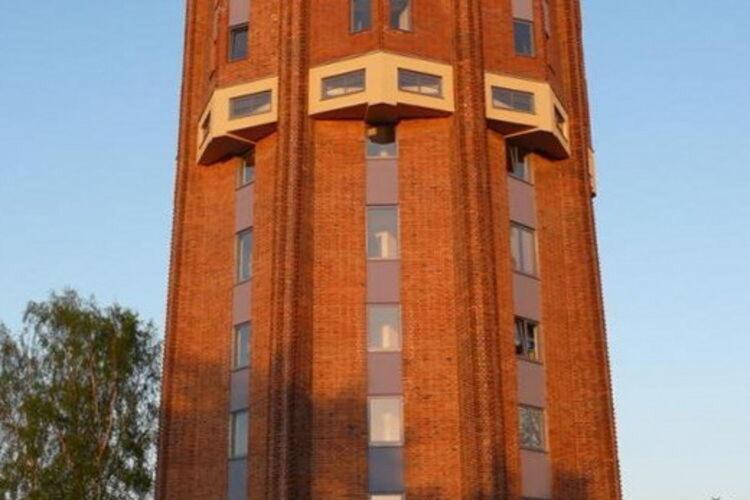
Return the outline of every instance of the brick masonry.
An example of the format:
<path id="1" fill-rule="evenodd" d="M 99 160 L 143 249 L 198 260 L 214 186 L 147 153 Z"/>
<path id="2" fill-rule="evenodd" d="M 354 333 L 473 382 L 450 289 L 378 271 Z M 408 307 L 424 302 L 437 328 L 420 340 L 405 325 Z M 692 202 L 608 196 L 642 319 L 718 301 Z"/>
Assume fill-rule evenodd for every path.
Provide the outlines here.
<path id="1" fill-rule="evenodd" d="M 279 128 L 256 144 L 255 237 L 253 282 L 250 407 L 249 499 L 364 499 L 367 491 L 366 375 L 363 122 L 310 120 L 306 107 L 308 67 L 380 49 L 453 64 L 456 80 L 456 113 L 450 117 L 404 120 L 398 125 L 403 307 L 407 499 L 521 498 L 516 379 L 504 137 L 485 126 L 482 75 L 485 70 L 550 81 L 570 115 L 572 156 L 557 162 L 534 156 L 546 350 L 548 410 L 554 499 L 613 499 L 621 497 L 593 210 L 587 170 L 590 136 L 578 0 L 552 0 L 553 30 L 549 41 L 536 29 L 537 58 L 513 57 L 511 0 L 414 0 L 414 33 L 395 32 L 387 28 L 387 1 L 374 0 L 373 29 L 355 36 L 348 33 L 349 13 L 346 1 L 256 0 L 252 2 L 249 59 L 226 63 L 226 3 L 218 1 L 220 34 L 213 43 L 214 0 L 188 0 L 188 5 L 168 311 L 157 494 L 160 499 L 224 498 L 227 478 L 228 388 L 234 248 L 235 158 L 204 168 L 195 161 L 197 121 L 214 88 L 279 74 Z M 541 27 L 542 0 L 535 0 L 535 23 Z M 216 74 L 206 69 L 214 52 Z"/>

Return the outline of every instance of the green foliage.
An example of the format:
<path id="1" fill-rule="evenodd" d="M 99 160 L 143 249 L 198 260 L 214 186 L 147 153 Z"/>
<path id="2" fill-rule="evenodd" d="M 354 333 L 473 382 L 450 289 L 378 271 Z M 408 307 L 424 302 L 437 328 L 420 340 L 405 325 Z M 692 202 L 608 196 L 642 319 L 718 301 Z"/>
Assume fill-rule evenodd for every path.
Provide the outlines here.
<path id="1" fill-rule="evenodd" d="M 117 305 L 101 308 L 93 299 L 85 300 L 73 291 L 66 291 L 61 294 L 52 294 L 46 302 L 29 304 L 24 317 L 25 331 L 16 339 L 0 324 L 0 499 L 124 499 L 145 497 L 151 491 L 160 373 L 161 348 L 153 324 L 143 322 L 135 312 Z"/>

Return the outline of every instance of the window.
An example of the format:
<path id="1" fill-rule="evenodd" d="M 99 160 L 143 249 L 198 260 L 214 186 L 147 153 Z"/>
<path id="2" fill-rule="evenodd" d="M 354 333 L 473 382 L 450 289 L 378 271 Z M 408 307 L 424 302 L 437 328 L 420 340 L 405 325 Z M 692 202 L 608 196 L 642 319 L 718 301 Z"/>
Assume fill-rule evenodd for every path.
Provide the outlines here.
<path id="1" fill-rule="evenodd" d="M 514 223 L 511 227 L 511 248 L 514 270 L 522 273 L 534 276 L 537 274 L 536 249 L 536 238 L 534 230 Z"/>
<path id="2" fill-rule="evenodd" d="M 254 115 L 266 113 L 271 111 L 272 101 L 272 95 L 270 90 L 236 97 L 230 99 L 230 119 L 242 118 Z"/>
<path id="3" fill-rule="evenodd" d="M 563 136 L 567 137 L 567 127 L 566 120 L 561 110 L 556 106 L 554 108 L 555 123 L 557 128 Z"/>
<path id="4" fill-rule="evenodd" d="M 255 159 L 254 154 L 252 151 L 242 158 L 240 164 L 238 172 L 238 186 L 241 187 L 245 186 L 253 182 L 255 177 Z"/>
<path id="5" fill-rule="evenodd" d="M 538 323 L 523 318 L 517 317 L 515 320 L 515 338 L 516 352 L 517 356 L 533 361 L 541 361 L 541 355 L 539 345 L 539 327 Z"/>
<path id="6" fill-rule="evenodd" d="M 442 96 L 442 78 L 438 76 L 402 69 L 398 69 L 398 81 L 399 89 L 403 91 L 436 97 Z"/>
<path id="7" fill-rule="evenodd" d="M 235 326 L 234 330 L 233 353 L 232 369 L 238 369 L 249 367 L 249 345 L 251 333 L 251 327 L 250 323 L 246 323 Z"/>
<path id="8" fill-rule="evenodd" d="M 534 450 L 543 451 L 546 449 L 546 436 L 544 410 L 539 408 L 524 406 L 519 407 L 519 437 L 521 447 Z"/>
<path id="9" fill-rule="evenodd" d="M 371 0 L 351 0 L 351 27 L 350 25 L 351 32 L 355 33 L 370 29 L 372 20 L 371 11 Z"/>
<path id="10" fill-rule="evenodd" d="M 514 19 L 513 25 L 514 27 L 514 41 L 515 53 L 518 55 L 523 56 L 534 57 L 534 52 L 533 36 L 534 30 L 532 21 L 520 19 Z"/>
<path id="11" fill-rule="evenodd" d="M 366 158 L 393 158 L 397 157 L 397 146 L 395 128 L 394 126 L 384 125 L 386 126 L 376 126 L 368 127 L 366 137 Z"/>
<path id="12" fill-rule="evenodd" d="M 237 235 L 237 282 L 243 282 L 249 280 L 251 276 L 253 236 L 252 230 L 248 230 L 242 232 Z"/>
<path id="13" fill-rule="evenodd" d="M 369 259 L 397 259 L 399 255 L 398 228 L 398 209 L 394 206 L 382 206 L 378 207 L 372 207 L 367 209 L 367 255 Z"/>
<path id="14" fill-rule="evenodd" d="M 411 0 L 390 0 L 390 28 L 408 31 L 412 30 L 411 21 Z"/>
<path id="15" fill-rule="evenodd" d="M 339 97 L 364 91 L 365 89 L 365 70 L 354 71 L 329 77 L 323 79 L 322 84 L 322 99 Z"/>
<path id="16" fill-rule="evenodd" d="M 247 456 L 248 446 L 248 410 L 244 410 L 231 413 L 230 418 L 229 456 L 230 459 L 243 458 Z"/>
<path id="17" fill-rule="evenodd" d="M 368 333 L 368 349 L 372 352 L 389 352 L 401 350 L 401 338 L 400 309 L 398 305 L 367 305 L 367 311 Z"/>
<path id="18" fill-rule="evenodd" d="M 228 56 L 230 61 L 238 61 L 246 58 L 248 53 L 248 24 L 242 24 L 240 25 L 232 26 L 229 30 L 229 52 Z"/>
<path id="19" fill-rule="evenodd" d="M 373 397 L 369 399 L 369 433 L 371 446 L 381 446 L 398 445 L 402 444 L 403 429 L 402 408 L 402 397 Z"/>
<path id="20" fill-rule="evenodd" d="M 205 142 L 208 137 L 209 137 L 211 128 L 211 113 L 208 113 L 201 124 L 201 143 Z"/>
<path id="21" fill-rule="evenodd" d="M 505 88 L 499 87 L 493 87 L 492 92 L 492 97 L 493 107 L 500 109 L 504 109 L 531 113 L 535 113 L 535 101 L 534 94 L 532 93 Z"/>
<path id="22" fill-rule="evenodd" d="M 527 182 L 532 182 L 532 172 L 529 157 L 529 153 L 525 150 L 517 146 L 508 146 L 508 169 L 510 174 L 514 177 Z"/>

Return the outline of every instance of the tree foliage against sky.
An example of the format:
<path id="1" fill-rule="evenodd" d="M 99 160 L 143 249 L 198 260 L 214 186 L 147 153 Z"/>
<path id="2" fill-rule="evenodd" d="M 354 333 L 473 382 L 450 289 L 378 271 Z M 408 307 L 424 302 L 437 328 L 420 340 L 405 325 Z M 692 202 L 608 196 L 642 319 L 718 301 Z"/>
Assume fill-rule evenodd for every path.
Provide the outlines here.
<path id="1" fill-rule="evenodd" d="M 29 303 L 24 318 L 24 332 L 16 338 L 0 324 L 0 499 L 111 499 L 143 498 L 151 491 L 160 376 L 161 347 L 153 324 L 142 321 L 136 312 L 116 305 L 101 308 L 93 299 L 83 299 L 76 292 L 66 291 L 60 294 L 52 294 L 46 302 Z"/>

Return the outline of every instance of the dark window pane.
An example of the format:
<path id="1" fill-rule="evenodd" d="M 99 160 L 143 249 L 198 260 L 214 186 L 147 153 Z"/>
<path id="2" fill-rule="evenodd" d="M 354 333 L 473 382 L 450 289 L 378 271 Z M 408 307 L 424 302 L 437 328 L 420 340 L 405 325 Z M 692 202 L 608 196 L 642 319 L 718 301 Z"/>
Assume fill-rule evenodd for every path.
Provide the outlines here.
<path id="1" fill-rule="evenodd" d="M 387 126 L 368 127 L 366 139 L 366 154 L 367 158 L 395 158 L 397 155 L 397 148 L 395 126 Z"/>
<path id="2" fill-rule="evenodd" d="M 249 366 L 249 346 L 251 331 L 251 327 L 249 323 L 243 324 L 235 327 L 234 341 L 234 345 L 233 349 L 234 353 L 233 366 L 234 369 L 244 368 Z"/>
<path id="3" fill-rule="evenodd" d="M 391 0 L 390 9 L 390 26 L 394 29 L 407 30 L 405 31 L 411 30 L 411 0 Z"/>
<path id="4" fill-rule="evenodd" d="M 248 47 L 248 29 L 247 24 L 230 28 L 230 33 L 229 56 L 230 61 L 234 61 L 244 59 L 247 57 Z"/>
<path id="5" fill-rule="evenodd" d="M 238 282 L 242 282 L 251 278 L 252 251 L 253 239 L 253 235 L 251 230 L 237 234 L 237 278 Z"/>
<path id="6" fill-rule="evenodd" d="M 507 88 L 493 87 L 492 94 L 493 107 L 500 109 L 506 109 L 533 113 L 535 110 L 535 101 L 534 94 L 532 93 L 509 89 Z"/>
<path id="7" fill-rule="evenodd" d="M 322 98 L 333 98 L 364 91 L 365 89 L 365 69 L 324 78 L 322 82 Z"/>
<path id="8" fill-rule="evenodd" d="M 533 39 L 533 23 L 528 21 L 520 20 L 514 20 L 514 41 L 515 51 L 517 55 L 530 56 L 534 56 Z"/>
<path id="9" fill-rule="evenodd" d="M 230 458 L 241 458 L 247 456 L 248 442 L 248 413 L 245 409 L 244 411 L 235 412 L 231 414 L 230 429 Z"/>
<path id="10" fill-rule="evenodd" d="M 371 28 L 371 4 L 370 0 L 351 0 L 351 31 L 356 33 Z"/>
<path id="11" fill-rule="evenodd" d="M 262 92 L 240 96 L 230 99 L 230 119 L 240 118 L 270 112 L 272 104 L 272 95 L 270 90 Z"/>
<path id="12" fill-rule="evenodd" d="M 249 154 L 243 158 L 240 165 L 239 174 L 239 179 L 238 183 L 240 187 L 244 186 L 253 182 L 255 175 L 255 161 L 253 152 Z"/>
<path id="13" fill-rule="evenodd" d="M 398 77 L 399 89 L 403 91 L 412 92 L 437 97 L 442 95 L 442 78 L 438 76 L 401 69 L 398 72 Z"/>

